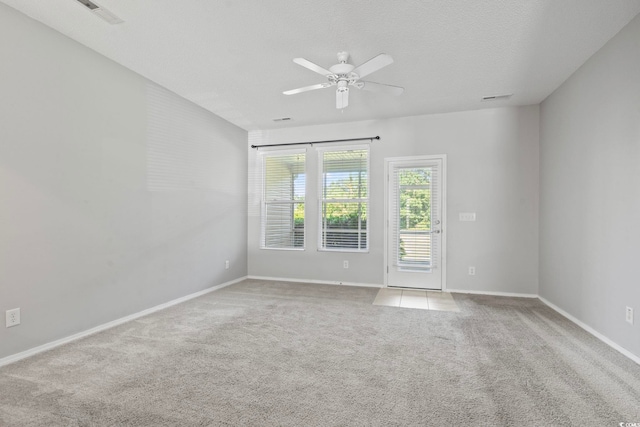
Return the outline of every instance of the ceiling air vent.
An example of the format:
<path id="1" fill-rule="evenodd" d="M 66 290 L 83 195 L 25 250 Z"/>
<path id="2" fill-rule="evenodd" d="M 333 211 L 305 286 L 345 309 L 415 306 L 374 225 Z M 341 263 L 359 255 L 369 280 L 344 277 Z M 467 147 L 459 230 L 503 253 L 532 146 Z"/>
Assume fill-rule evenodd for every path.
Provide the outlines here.
<path id="1" fill-rule="evenodd" d="M 87 8 L 92 12 L 107 22 L 111 24 L 118 24 L 124 21 L 103 7 L 96 4 L 89 0 L 75 0 Z"/>
<path id="2" fill-rule="evenodd" d="M 486 101 L 491 101 L 506 100 L 510 98 L 513 94 L 503 94 L 501 95 L 496 95 L 486 96 L 481 98 L 481 101 L 485 102 Z"/>
<path id="3" fill-rule="evenodd" d="M 289 121 L 293 120 L 289 117 L 282 117 L 284 118 L 278 118 L 272 120 L 275 122 Z"/>

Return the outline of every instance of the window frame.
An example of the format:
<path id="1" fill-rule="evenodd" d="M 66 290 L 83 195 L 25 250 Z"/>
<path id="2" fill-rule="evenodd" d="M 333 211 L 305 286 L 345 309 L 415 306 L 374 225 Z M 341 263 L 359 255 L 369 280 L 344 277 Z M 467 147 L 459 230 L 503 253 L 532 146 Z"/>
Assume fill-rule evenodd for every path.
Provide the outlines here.
<path id="1" fill-rule="evenodd" d="M 303 251 L 306 249 L 307 237 L 307 187 L 308 180 L 307 155 L 307 149 L 291 149 L 287 150 L 272 150 L 260 152 L 260 161 L 261 191 L 260 236 L 259 249 L 264 250 L 287 251 Z M 305 155 L 304 164 L 305 186 L 304 197 L 302 201 L 293 198 L 285 200 L 266 201 L 267 190 L 266 167 L 267 158 L 272 157 L 279 157 L 297 155 L 301 154 Z M 287 204 L 291 204 L 292 216 L 295 211 L 295 204 L 303 204 L 304 208 L 303 241 L 301 247 L 271 247 L 266 245 L 267 206 L 270 204 Z"/>
<path id="2" fill-rule="evenodd" d="M 371 220 L 370 201 L 370 188 L 371 170 L 370 166 L 371 156 L 370 144 L 360 144 L 356 145 L 323 147 L 317 147 L 318 157 L 318 168 L 317 172 L 318 192 L 318 233 L 317 250 L 323 252 L 369 253 L 370 249 L 370 224 Z M 349 199 L 324 199 L 324 154 L 328 152 L 355 151 L 362 150 L 367 152 L 366 161 L 366 193 L 367 197 L 363 198 Z M 360 242 L 360 235 L 364 230 L 365 236 L 365 248 L 361 249 L 344 247 L 333 248 L 323 246 L 323 229 L 324 225 L 323 206 L 327 201 L 335 203 L 366 203 L 366 209 L 367 219 L 365 228 L 357 230 L 358 236 L 358 242 Z"/>

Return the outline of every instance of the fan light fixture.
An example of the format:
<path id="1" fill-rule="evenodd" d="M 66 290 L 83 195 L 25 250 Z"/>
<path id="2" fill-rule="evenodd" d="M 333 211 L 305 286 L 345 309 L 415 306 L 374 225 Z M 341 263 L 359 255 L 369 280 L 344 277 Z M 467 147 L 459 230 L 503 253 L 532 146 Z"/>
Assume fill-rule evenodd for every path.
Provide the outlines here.
<path id="1" fill-rule="evenodd" d="M 384 54 L 380 54 L 357 67 L 348 63 L 349 56 L 349 52 L 339 52 L 337 55 L 338 63 L 330 67 L 328 70 L 314 63 L 303 58 L 296 58 L 292 61 L 327 78 L 327 82 L 286 91 L 282 94 L 289 95 L 336 86 L 336 108 L 343 109 L 348 106 L 349 85 L 364 90 L 375 92 L 384 92 L 396 95 L 401 95 L 405 89 L 401 87 L 360 80 L 362 78 L 394 62 L 390 55 Z"/>

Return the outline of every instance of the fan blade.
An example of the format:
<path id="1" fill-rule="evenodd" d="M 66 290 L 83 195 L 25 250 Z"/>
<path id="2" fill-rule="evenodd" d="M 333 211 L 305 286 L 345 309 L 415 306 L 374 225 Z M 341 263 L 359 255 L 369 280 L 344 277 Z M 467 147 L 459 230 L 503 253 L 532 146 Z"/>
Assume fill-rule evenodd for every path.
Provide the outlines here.
<path id="1" fill-rule="evenodd" d="M 302 66 L 310 70 L 325 76 L 333 75 L 333 73 L 332 72 L 328 70 L 323 68 L 316 64 L 303 58 L 294 58 L 293 61 L 297 64 Z"/>
<path id="2" fill-rule="evenodd" d="M 332 85 L 329 83 L 320 83 L 322 84 L 318 84 L 299 88 L 285 91 L 283 91 L 283 94 L 287 95 L 291 95 L 300 93 L 308 91 L 320 89 L 329 87 Z"/>
<path id="3" fill-rule="evenodd" d="M 360 89 L 369 91 L 374 92 L 382 92 L 392 94 L 397 96 L 404 92 L 404 88 L 402 87 L 371 82 L 367 81 L 359 81 L 355 86 Z"/>
<path id="4" fill-rule="evenodd" d="M 355 73 L 361 78 L 366 76 L 394 62 L 391 56 L 383 53 L 384 54 L 380 54 L 366 62 L 355 68 L 353 71 Z"/>
<path id="5" fill-rule="evenodd" d="M 336 91 L 336 108 L 338 109 L 342 109 L 347 107 L 348 105 L 348 99 L 349 91 L 347 90 L 345 91 Z"/>

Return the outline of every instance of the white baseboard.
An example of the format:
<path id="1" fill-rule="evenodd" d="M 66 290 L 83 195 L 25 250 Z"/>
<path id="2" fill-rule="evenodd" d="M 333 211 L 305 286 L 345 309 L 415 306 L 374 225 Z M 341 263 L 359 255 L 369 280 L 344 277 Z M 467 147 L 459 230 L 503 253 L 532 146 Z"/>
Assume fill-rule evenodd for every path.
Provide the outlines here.
<path id="1" fill-rule="evenodd" d="M 533 294 L 523 294 L 515 293 L 495 292 L 477 291 L 461 290 L 447 289 L 446 292 L 486 295 L 515 297 L 532 298 L 536 298 L 549 307 L 577 325 L 614 349 L 638 364 L 640 364 L 640 358 L 611 340 L 594 329 L 576 318 L 557 306 L 540 296 Z"/>
<path id="2" fill-rule="evenodd" d="M 329 285 L 334 285 L 351 286 L 362 287 L 381 288 L 385 285 L 378 284 L 358 283 L 352 282 L 332 281 L 318 280 L 306 279 L 284 278 L 275 277 L 257 276 L 251 276 L 251 275 L 246 277 L 248 279 L 274 281 L 294 282 L 299 283 L 326 284 Z"/>
<path id="3" fill-rule="evenodd" d="M 532 298 L 538 298 L 538 294 L 527 294 L 517 293 L 503 292 L 481 291 L 466 290 L 448 289 L 442 291 L 453 293 L 472 294 L 478 295 L 501 296 L 509 297 Z"/>
<path id="4" fill-rule="evenodd" d="M 114 327 L 127 322 L 147 315 L 231 285 L 246 279 L 293 282 L 336 285 L 381 288 L 385 285 L 376 284 L 358 283 L 302 279 L 283 278 L 256 276 L 245 276 L 237 279 L 196 292 L 110 322 L 98 326 L 76 334 L 0 359 L 0 367 L 57 347 L 62 345 Z M 492 292 L 461 290 L 447 289 L 446 292 L 499 296 L 537 298 L 546 305 L 633 361 L 640 365 L 640 358 L 603 335 L 557 306 L 538 295 L 500 292 Z"/>
<path id="5" fill-rule="evenodd" d="M 625 356 L 640 365 L 640 357 L 637 356 L 619 345 L 581 321 L 542 297 L 538 296 L 539 300 L 566 318 L 582 328 Z"/>
<path id="6" fill-rule="evenodd" d="M 243 277 L 190 294 L 150 308 L 118 319 L 52 342 L 47 343 L 37 347 L 0 359 L 0 367 L 54 348 L 59 346 L 88 336 L 114 327 L 130 321 L 164 309 L 228 286 L 246 279 L 247 275 Z"/>

